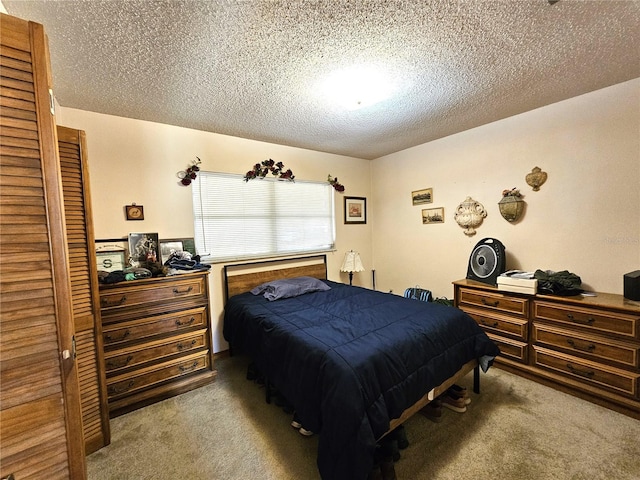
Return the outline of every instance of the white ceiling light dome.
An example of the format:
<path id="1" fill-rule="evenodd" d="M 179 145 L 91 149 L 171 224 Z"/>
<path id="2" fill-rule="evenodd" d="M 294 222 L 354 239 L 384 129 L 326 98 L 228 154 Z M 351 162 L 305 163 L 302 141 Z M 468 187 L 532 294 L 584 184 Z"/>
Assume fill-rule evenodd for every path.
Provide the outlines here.
<path id="1" fill-rule="evenodd" d="M 330 105 L 335 105 L 350 110 L 354 110 L 374 105 L 392 97 L 399 87 L 398 83 L 385 69 L 375 65 L 367 64 L 349 66 L 331 71 L 321 82 L 320 91 L 324 98 Z"/>

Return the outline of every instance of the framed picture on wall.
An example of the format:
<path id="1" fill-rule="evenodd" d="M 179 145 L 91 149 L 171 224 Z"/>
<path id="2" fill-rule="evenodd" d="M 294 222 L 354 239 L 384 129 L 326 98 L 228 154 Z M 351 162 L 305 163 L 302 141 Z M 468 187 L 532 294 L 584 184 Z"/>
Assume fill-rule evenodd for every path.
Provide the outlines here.
<path id="1" fill-rule="evenodd" d="M 362 197 L 344 197 L 344 224 L 366 224 L 366 198 Z"/>
<path id="2" fill-rule="evenodd" d="M 428 188 L 412 192 L 412 204 L 415 205 L 424 204 L 433 202 L 433 188 Z"/>
<path id="3" fill-rule="evenodd" d="M 422 223 L 427 224 L 444 223 L 444 207 L 440 207 L 438 208 L 422 209 Z"/>

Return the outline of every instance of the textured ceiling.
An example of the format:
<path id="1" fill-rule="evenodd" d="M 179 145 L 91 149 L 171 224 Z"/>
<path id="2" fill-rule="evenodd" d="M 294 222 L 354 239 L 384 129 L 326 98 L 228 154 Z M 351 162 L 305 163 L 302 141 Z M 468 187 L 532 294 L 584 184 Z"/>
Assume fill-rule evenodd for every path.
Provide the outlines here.
<path id="1" fill-rule="evenodd" d="M 48 33 L 56 98 L 62 106 L 363 158 L 371 159 L 607 86 L 640 77 L 640 0 L 561 0 L 551 6 L 547 0 L 238 0 L 104 1 L 2 0 L 9 14 L 42 23 Z M 390 96 L 377 104 L 351 110 L 327 101 L 322 84 L 331 72 L 346 68 L 376 68 L 394 88 Z"/>

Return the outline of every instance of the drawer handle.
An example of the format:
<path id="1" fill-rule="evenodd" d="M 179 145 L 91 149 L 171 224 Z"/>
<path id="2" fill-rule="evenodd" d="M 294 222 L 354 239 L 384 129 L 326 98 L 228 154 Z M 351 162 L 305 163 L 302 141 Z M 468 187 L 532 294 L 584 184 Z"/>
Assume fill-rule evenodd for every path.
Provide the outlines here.
<path id="1" fill-rule="evenodd" d="M 576 343 L 573 339 L 568 339 L 567 342 L 571 347 L 577 350 L 583 351 L 591 353 L 596 350 L 594 349 L 597 347 L 593 344 L 588 344 L 585 346 L 577 344 Z"/>
<path id="2" fill-rule="evenodd" d="M 101 301 L 101 306 L 106 307 L 119 306 L 123 304 L 126 300 L 126 295 L 123 295 L 120 299 L 115 301 L 111 301 L 107 298 L 103 298 Z"/>
<path id="3" fill-rule="evenodd" d="M 176 295 L 181 295 L 190 293 L 193 289 L 193 286 L 189 286 L 189 287 L 183 290 L 179 290 L 178 288 L 174 288 L 172 292 Z"/>
<path id="4" fill-rule="evenodd" d="M 184 322 L 178 319 L 175 323 L 178 327 L 191 325 L 195 320 L 195 317 L 192 316 L 188 321 Z"/>
<path id="5" fill-rule="evenodd" d="M 198 341 L 194 339 L 189 343 L 188 344 L 184 344 L 181 342 L 177 344 L 177 349 L 180 351 L 187 349 L 191 349 L 197 342 Z"/>
<path id="6" fill-rule="evenodd" d="M 119 388 L 115 386 L 110 386 L 108 389 L 108 393 L 112 395 L 115 395 L 127 392 L 130 389 L 135 385 L 135 381 L 134 380 L 130 380 L 127 385 L 122 388 Z"/>
<path id="7" fill-rule="evenodd" d="M 198 361 L 196 360 L 189 366 L 179 366 L 179 370 L 182 372 L 184 372 L 195 369 L 198 365 Z"/>
<path id="8" fill-rule="evenodd" d="M 576 318 L 571 314 L 567 314 L 567 318 L 571 321 L 575 323 L 591 325 L 595 322 L 595 319 L 592 317 L 587 318 L 586 320 L 584 319 Z"/>
<path id="9" fill-rule="evenodd" d="M 113 338 L 110 334 L 106 334 L 105 336 L 105 340 L 110 343 L 111 342 L 115 342 L 122 341 L 127 338 L 130 334 L 131 333 L 129 329 L 127 329 L 121 337 L 117 338 Z"/>
<path id="10" fill-rule="evenodd" d="M 133 358 L 134 357 L 130 355 L 123 361 L 118 362 L 116 361 L 111 361 L 111 360 L 106 363 L 106 365 L 108 369 L 112 369 L 121 368 L 129 364 L 129 363 Z"/>
<path id="11" fill-rule="evenodd" d="M 497 321 L 490 324 L 484 320 L 482 318 L 481 323 L 484 325 L 490 327 L 495 328 L 500 324 Z"/>
<path id="12" fill-rule="evenodd" d="M 566 365 L 569 370 L 573 373 L 590 379 L 596 374 L 593 370 L 588 371 L 582 370 L 575 368 L 572 364 L 568 363 Z"/>
<path id="13" fill-rule="evenodd" d="M 492 302 L 489 301 L 484 298 L 482 298 L 481 301 L 485 306 L 496 307 L 499 305 L 499 300 L 496 300 Z"/>

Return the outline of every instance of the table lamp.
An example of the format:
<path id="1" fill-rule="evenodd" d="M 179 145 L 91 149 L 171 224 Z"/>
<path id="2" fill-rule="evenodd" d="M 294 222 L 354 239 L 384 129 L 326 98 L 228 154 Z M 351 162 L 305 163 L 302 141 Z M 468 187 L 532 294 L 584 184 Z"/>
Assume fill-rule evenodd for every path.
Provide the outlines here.
<path id="1" fill-rule="evenodd" d="M 352 250 L 346 252 L 340 271 L 349 273 L 349 284 L 352 285 L 353 273 L 358 272 L 364 271 L 364 269 L 359 253 Z"/>

